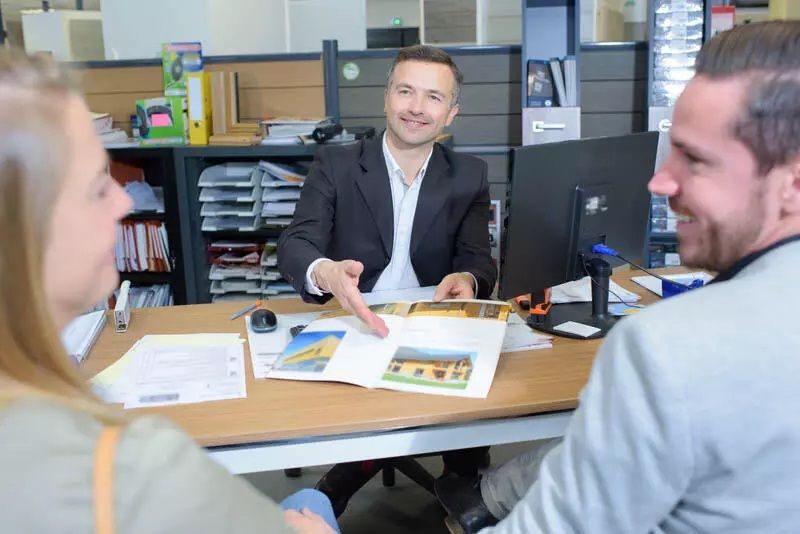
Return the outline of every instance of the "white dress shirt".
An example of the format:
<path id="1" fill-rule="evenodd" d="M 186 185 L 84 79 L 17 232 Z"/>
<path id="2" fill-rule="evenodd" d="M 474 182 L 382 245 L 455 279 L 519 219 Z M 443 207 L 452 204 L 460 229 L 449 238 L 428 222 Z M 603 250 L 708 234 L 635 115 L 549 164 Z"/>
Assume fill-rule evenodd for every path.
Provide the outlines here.
<path id="1" fill-rule="evenodd" d="M 411 262 L 410 253 L 411 236 L 420 189 L 434 148 L 432 148 L 410 185 L 406 185 L 404 172 L 391 154 L 384 133 L 382 143 L 383 153 L 387 169 L 392 197 L 393 217 L 393 242 L 390 262 L 382 272 L 372 290 L 376 291 L 415 288 L 421 287 Z M 306 274 L 306 291 L 317 296 L 324 294 L 316 285 L 312 276 L 313 271 L 317 264 L 323 261 L 333 261 L 327 258 L 319 258 L 310 264 Z M 477 282 L 473 274 L 469 273 L 473 280 L 473 286 L 477 291 Z"/>

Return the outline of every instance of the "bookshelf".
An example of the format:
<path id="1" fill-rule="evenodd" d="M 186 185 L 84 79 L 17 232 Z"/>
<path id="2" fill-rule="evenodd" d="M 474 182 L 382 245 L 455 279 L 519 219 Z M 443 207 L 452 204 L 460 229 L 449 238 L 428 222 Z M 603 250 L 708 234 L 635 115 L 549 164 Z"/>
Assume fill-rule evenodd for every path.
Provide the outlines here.
<path id="1" fill-rule="evenodd" d="M 169 247 L 169 262 L 171 270 L 167 272 L 155 272 L 150 270 L 134 271 L 124 269 L 120 271 L 120 281 L 129 280 L 134 287 L 158 284 L 169 284 L 175 304 L 185 304 L 189 302 L 187 298 L 184 255 L 183 247 L 184 239 L 181 229 L 182 217 L 181 201 L 178 192 L 180 180 L 175 170 L 173 150 L 169 148 L 108 148 L 109 157 L 114 162 L 120 163 L 135 169 L 141 169 L 145 180 L 150 186 L 162 188 L 164 197 L 164 213 L 152 212 L 132 213 L 123 218 L 123 223 L 143 223 L 150 221 L 162 224 L 165 228 Z M 114 176 L 120 181 L 125 181 L 128 177 L 124 171 L 121 176 Z M 116 172 L 112 165 L 112 175 Z"/>
<path id="2" fill-rule="evenodd" d="M 210 274 L 211 266 L 211 256 L 208 250 L 210 244 L 217 241 L 248 242 L 263 244 L 269 240 L 277 240 L 285 227 L 261 227 L 249 231 L 227 230 L 203 231 L 203 218 L 201 214 L 200 187 L 198 183 L 202 172 L 209 167 L 229 163 L 248 163 L 254 165 L 263 160 L 281 164 L 294 164 L 300 162 L 310 164 L 318 145 L 302 145 L 274 146 L 263 145 L 246 147 L 180 147 L 174 149 L 175 166 L 177 175 L 181 177 L 179 193 L 184 204 L 186 234 L 188 242 L 186 261 L 189 266 L 186 277 L 189 303 L 207 303 L 212 301 Z M 259 292 L 254 292 L 247 295 L 253 300 L 267 296 Z"/>
<path id="3" fill-rule="evenodd" d="M 580 84 L 578 80 L 580 69 L 580 11 L 579 0 L 522 0 L 521 93 L 522 119 L 522 145 L 537 144 L 576 139 L 580 138 Z M 567 58 L 574 58 L 576 95 L 574 105 L 531 107 L 528 96 L 528 86 L 529 62 L 541 60 L 548 61 L 553 58 Z"/>
<path id="4" fill-rule="evenodd" d="M 694 72 L 694 60 L 701 44 L 711 37 L 711 14 L 712 0 L 657 0 L 648 13 L 648 31 L 649 39 L 647 95 L 648 109 L 648 130 L 660 132 L 656 169 L 660 166 L 669 153 L 669 132 L 675 101 Z M 649 267 L 673 265 L 679 262 L 678 240 L 675 231 L 675 218 L 664 198 L 653 197 L 651 208 L 646 256 Z"/>

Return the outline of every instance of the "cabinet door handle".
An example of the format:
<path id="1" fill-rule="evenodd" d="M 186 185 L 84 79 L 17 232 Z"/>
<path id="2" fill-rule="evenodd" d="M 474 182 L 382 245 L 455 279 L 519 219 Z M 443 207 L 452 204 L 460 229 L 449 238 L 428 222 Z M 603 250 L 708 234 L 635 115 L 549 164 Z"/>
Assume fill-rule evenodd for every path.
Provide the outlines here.
<path id="1" fill-rule="evenodd" d="M 544 132 L 550 130 L 563 130 L 566 128 L 566 124 L 562 123 L 546 123 L 543 121 L 532 121 L 532 133 L 539 133 Z"/>

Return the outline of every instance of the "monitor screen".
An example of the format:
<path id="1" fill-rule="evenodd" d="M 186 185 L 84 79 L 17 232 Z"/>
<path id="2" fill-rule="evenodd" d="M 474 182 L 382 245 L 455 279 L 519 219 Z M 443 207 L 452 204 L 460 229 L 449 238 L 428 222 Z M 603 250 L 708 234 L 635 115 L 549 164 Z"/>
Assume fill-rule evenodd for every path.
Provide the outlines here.
<path id="1" fill-rule="evenodd" d="M 634 261 L 641 260 L 645 252 L 650 202 L 647 184 L 654 172 L 658 137 L 657 131 L 636 134 L 553 143 L 516 148 L 513 153 L 512 176 L 508 194 L 506 227 L 503 240 L 499 289 L 501 298 L 509 298 L 554 286 L 584 276 L 580 254 L 589 253 L 593 244 L 602 242 Z"/>

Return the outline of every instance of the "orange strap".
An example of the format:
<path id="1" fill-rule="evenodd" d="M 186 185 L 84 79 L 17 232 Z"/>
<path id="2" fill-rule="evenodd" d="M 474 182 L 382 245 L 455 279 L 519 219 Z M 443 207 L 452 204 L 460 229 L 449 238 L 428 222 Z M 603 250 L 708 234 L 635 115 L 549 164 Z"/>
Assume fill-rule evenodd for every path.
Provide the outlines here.
<path id="1" fill-rule="evenodd" d="M 94 505 L 95 527 L 96 534 L 113 534 L 114 530 L 113 481 L 113 470 L 115 453 L 121 433 L 121 428 L 117 426 L 111 426 L 103 429 L 98 440 L 95 456 L 94 467 Z"/>

